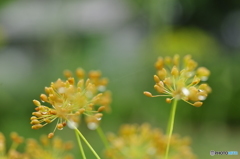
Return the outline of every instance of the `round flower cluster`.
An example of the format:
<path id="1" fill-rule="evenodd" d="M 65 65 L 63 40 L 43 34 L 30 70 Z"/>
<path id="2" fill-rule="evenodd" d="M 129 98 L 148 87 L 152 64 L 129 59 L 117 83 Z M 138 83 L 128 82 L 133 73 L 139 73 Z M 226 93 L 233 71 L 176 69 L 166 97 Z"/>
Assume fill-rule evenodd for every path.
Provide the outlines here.
<path id="1" fill-rule="evenodd" d="M 10 136 L 12 140 L 13 141 L 11 146 L 9 150 L 7 152 L 6 147 L 6 140 L 4 134 L 0 132 L 0 158 L 3 159 L 25 159 L 25 154 L 21 153 L 16 150 L 19 145 L 19 144 L 23 143 L 24 140 L 23 137 L 19 136 L 16 132 L 12 132 L 10 135 Z"/>
<path id="2" fill-rule="evenodd" d="M 142 158 L 147 159 L 157 159 L 164 158 L 166 148 L 167 144 L 167 136 L 163 134 L 161 130 L 151 128 L 150 125 L 145 123 L 139 126 L 137 125 L 123 125 L 120 129 L 118 135 L 113 134 L 109 134 L 108 138 L 110 143 L 109 148 L 105 150 L 105 154 L 106 158 L 111 159 L 124 159 L 129 158 L 134 159 L 138 159 Z M 189 148 L 190 143 L 190 139 L 186 137 L 181 139 L 178 135 L 173 135 L 170 143 L 171 147 L 169 157 L 169 159 L 195 159 L 196 157 L 192 152 L 190 146 Z"/>
<path id="3" fill-rule="evenodd" d="M 46 136 L 42 136 L 40 141 L 42 141 L 39 143 L 33 139 L 27 139 L 26 144 L 25 151 L 20 153 L 17 149 L 20 144 L 24 143 L 24 139 L 15 132 L 11 132 L 10 136 L 12 140 L 12 145 L 11 145 L 9 150 L 6 150 L 6 140 L 4 135 L 0 132 L 0 159 L 51 159 L 73 159 L 74 157 L 66 152 L 72 149 L 72 143 L 70 142 L 65 142 L 65 143 L 59 138 L 53 138 L 52 142 L 49 141 Z"/>
<path id="4" fill-rule="evenodd" d="M 56 137 L 53 138 L 50 142 L 47 136 L 41 136 L 40 141 L 41 142 L 39 142 L 34 139 L 28 139 L 26 143 L 26 150 L 25 150 L 28 158 L 25 159 L 29 159 L 70 159 L 74 159 L 74 157 L 70 154 L 66 152 L 70 150 L 74 147 L 73 146 L 71 142 L 63 142 L 60 138 Z"/>
<path id="5" fill-rule="evenodd" d="M 72 74 L 69 70 L 64 71 L 64 74 L 67 78 L 67 80 L 63 80 L 59 79 L 55 82 L 51 83 L 50 87 L 45 87 L 46 94 L 41 94 L 40 97 L 42 103 L 47 103 L 51 106 L 43 105 L 39 100 L 33 100 L 33 102 L 37 107 L 34 109 L 37 110 L 31 114 L 33 115 L 31 118 L 32 129 L 38 129 L 52 122 L 57 119 L 57 123 L 53 132 L 48 135 L 49 138 L 52 138 L 56 129 L 61 130 L 67 125 L 71 128 L 75 129 L 77 127 L 80 120 L 80 116 L 83 115 L 86 117 L 85 119 L 89 128 L 92 129 L 96 129 L 103 115 L 101 112 L 104 110 L 110 110 L 109 106 L 111 102 L 111 93 L 105 89 L 108 83 L 107 79 L 101 77 L 101 72 L 97 71 L 90 71 L 86 80 L 84 79 L 85 75 L 85 71 L 79 67 L 76 71 L 76 75 L 78 80 L 75 83 L 75 79 Z"/>
<path id="6" fill-rule="evenodd" d="M 186 55 L 183 60 L 183 63 L 180 63 L 180 59 L 178 55 L 175 55 L 173 58 L 169 57 L 164 57 L 166 58 L 159 57 L 155 65 L 158 74 L 154 75 L 154 80 L 156 83 L 154 86 L 155 90 L 161 94 L 153 96 L 150 92 L 144 92 L 145 95 L 149 97 L 167 96 L 166 102 L 170 104 L 173 99 L 182 100 L 196 107 L 202 106 L 202 101 L 205 100 L 208 95 L 211 91 L 211 88 L 205 83 L 200 84 L 201 81 L 206 81 L 210 75 L 210 71 L 205 67 L 201 67 L 197 68 L 198 63 L 191 59 L 191 55 Z"/>

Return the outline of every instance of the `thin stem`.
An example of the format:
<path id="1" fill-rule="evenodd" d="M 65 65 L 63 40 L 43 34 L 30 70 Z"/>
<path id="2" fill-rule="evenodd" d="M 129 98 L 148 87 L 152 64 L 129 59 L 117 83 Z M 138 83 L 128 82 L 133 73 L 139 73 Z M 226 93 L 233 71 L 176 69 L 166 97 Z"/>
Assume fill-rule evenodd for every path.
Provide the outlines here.
<path id="1" fill-rule="evenodd" d="M 179 100 L 175 99 L 174 99 L 171 110 L 169 119 L 167 131 L 167 135 L 168 139 L 167 144 L 165 156 L 165 159 L 168 159 L 168 155 L 169 151 L 171 138 L 173 130 L 174 122 L 175 114 L 177 105 L 177 101 Z"/>
<path id="2" fill-rule="evenodd" d="M 107 139 L 100 126 L 98 126 L 97 131 L 101 139 L 104 144 L 106 149 L 107 149 L 109 144 L 108 143 Z"/>
<path id="3" fill-rule="evenodd" d="M 82 146 L 80 138 L 77 131 L 76 130 L 75 128 L 75 132 L 77 139 L 80 150 L 80 151 L 82 155 L 83 159 L 86 159 L 86 157 Z"/>
<path id="4" fill-rule="evenodd" d="M 150 97 L 161 97 L 166 96 L 164 97 L 168 96 L 172 96 L 170 95 L 154 95 Z"/>
<path id="5" fill-rule="evenodd" d="M 75 130 L 78 134 L 80 136 L 90 149 L 97 159 L 101 159 L 92 147 L 85 138 L 79 130 L 75 127 L 74 128 Z"/>

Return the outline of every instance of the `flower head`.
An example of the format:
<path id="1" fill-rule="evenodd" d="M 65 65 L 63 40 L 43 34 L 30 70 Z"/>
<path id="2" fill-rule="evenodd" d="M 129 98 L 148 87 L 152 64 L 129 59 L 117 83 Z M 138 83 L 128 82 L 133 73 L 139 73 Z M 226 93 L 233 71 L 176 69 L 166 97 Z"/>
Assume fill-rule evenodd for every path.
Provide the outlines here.
<path id="1" fill-rule="evenodd" d="M 211 89 L 208 85 L 204 83 L 200 84 L 202 81 L 206 81 L 210 75 L 210 71 L 205 67 L 201 67 L 197 68 L 198 63 L 191 59 L 191 55 L 186 55 L 183 60 L 183 63 L 180 63 L 180 58 L 177 54 L 173 58 L 169 57 L 164 57 L 166 58 L 159 57 L 155 65 L 158 74 L 154 75 L 154 80 L 156 83 L 154 86 L 155 90 L 161 94 L 153 96 L 150 92 L 144 92 L 145 95 L 151 97 L 166 96 L 170 98 L 166 98 L 166 102 L 170 104 L 173 99 L 181 100 L 180 99 L 194 106 L 199 107 L 203 104 L 202 101 L 205 100 L 208 95 L 211 91 Z"/>
<path id="2" fill-rule="evenodd" d="M 60 138 L 56 137 L 53 138 L 53 140 L 49 141 L 50 140 L 46 137 L 48 136 L 42 136 L 40 139 L 40 143 L 34 139 L 28 139 L 26 143 L 26 152 L 28 159 L 69 159 L 73 159 L 74 157 L 66 152 L 73 148 L 73 146 L 71 142 L 63 142 Z"/>
<path id="3" fill-rule="evenodd" d="M 32 129 L 38 129 L 52 122 L 57 119 L 57 123 L 55 128 L 53 132 L 48 135 L 49 138 L 52 138 L 56 129 L 62 130 L 64 126 L 69 125 L 69 127 L 75 128 L 78 124 L 80 119 L 79 117 L 82 115 L 86 116 L 86 121 L 90 129 L 96 129 L 97 126 L 103 115 L 101 112 L 104 110 L 110 110 L 109 106 L 111 102 L 111 96 L 110 92 L 106 90 L 106 86 L 109 81 L 105 78 L 101 78 L 101 73 L 98 71 L 91 71 L 88 76 L 88 79 L 84 79 L 85 75 L 85 71 L 80 68 L 76 70 L 77 82 L 75 82 L 75 78 L 71 75 L 73 74 L 68 70 L 64 71 L 64 74 L 67 78 L 67 80 L 63 80 L 59 79 L 55 82 L 51 83 L 50 87 L 45 87 L 46 94 L 41 94 L 40 97 L 42 103 L 48 103 L 49 106 L 41 104 L 41 102 L 37 100 L 33 100 L 33 102 L 37 107 L 34 109 L 37 110 L 31 114 L 33 115 L 31 118 Z"/>
<path id="4" fill-rule="evenodd" d="M 60 138 L 56 138 L 56 137 L 50 142 L 46 136 L 42 136 L 40 142 L 41 140 L 40 145 L 36 140 L 32 139 L 29 139 L 25 140 L 15 132 L 11 132 L 10 136 L 12 140 L 12 145 L 11 145 L 9 150 L 7 152 L 6 147 L 5 141 L 5 137 L 0 131 L 0 159 L 51 159 L 73 159 L 72 155 L 65 153 L 69 150 L 72 149 L 72 143 L 70 142 L 66 142 L 64 143 Z M 21 152 L 17 151 L 18 145 L 25 143 L 26 143 L 24 152 Z"/>
<path id="5" fill-rule="evenodd" d="M 127 158 L 136 159 L 142 158 L 147 159 L 156 159 L 163 158 L 164 156 L 167 143 L 167 136 L 163 134 L 160 129 L 154 129 L 148 124 L 144 124 L 140 125 L 123 125 L 120 129 L 118 135 L 113 134 L 109 134 L 108 138 L 110 142 L 110 146 L 105 152 L 106 158 L 113 159 L 123 159 Z M 192 152 L 190 146 L 189 148 L 190 143 L 190 139 L 186 137 L 181 139 L 178 135 L 173 135 L 171 142 L 171 150 L 169 156 L 170 159 L 195 159 L 196 157 Z"/>
<path id="6" fill-rule="evenodd" d="M 27 159 L 25 154 L 21 153 L 17 151 L 17 147 L 24 141 L 23 137 L 19 136 L 16 132 L 12 132 L 10 135 L 10 136 L 12 140 L 12 144 L 9 150 L 6 149 L 6 143 L 5 139 L 6 141 L 4 134 L 0 132 L 0 158 L 3 159 Z"/>

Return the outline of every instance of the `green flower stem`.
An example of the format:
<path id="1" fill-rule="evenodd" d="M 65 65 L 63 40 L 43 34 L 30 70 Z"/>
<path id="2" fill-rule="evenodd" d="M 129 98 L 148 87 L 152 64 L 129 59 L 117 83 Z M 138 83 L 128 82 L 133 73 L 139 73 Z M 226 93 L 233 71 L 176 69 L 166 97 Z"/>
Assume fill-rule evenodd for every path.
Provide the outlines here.
<path id="1" fill-rule="evenodd" d="M 102 130 L 100 126 L 98 126 L 97 131 L 101 139 L 104 144 L 106 149 L 108 148 L 109 144 L 105 135 Z"/>
<path id="2" fill-rule="evenodd" d="M 10 150 L 15 150 L 18 146 L 19 145 L 15 142 L 13 142 L 10 148 Z"/>
<path id="3" fill-rule="evenodd" d="M 168 155 L 169 151 L 171 138 L 173 130 L 174 122 L 175 114 L 177 106 L 177 101 L 179 100 L 175 99 L 174 99 L 171 110 L 169 119 L 167 131 L 167 135 L 168 139 L 167 144 L 165 156 L 165 159 L 168 159 Z"/>
<path id="4" fill-rule="evenodd" d="M 82 155 L 83 159 L 86 159 L 86 157 L 82 146 L 80 138 L 77 131 L 76 130 L 75 128 L 75 132 L 77 139 L 80 150 L 80 151 Z"/>
<path id="5" fill-rule="evenodd" d="M 75 127 L 76 128 L 74 128 L 76 132 L 82 139 L 87 145 L 90 149 L 97 159 L 101 159 L 92 147 L 85 138 L 79 130 Z"/>

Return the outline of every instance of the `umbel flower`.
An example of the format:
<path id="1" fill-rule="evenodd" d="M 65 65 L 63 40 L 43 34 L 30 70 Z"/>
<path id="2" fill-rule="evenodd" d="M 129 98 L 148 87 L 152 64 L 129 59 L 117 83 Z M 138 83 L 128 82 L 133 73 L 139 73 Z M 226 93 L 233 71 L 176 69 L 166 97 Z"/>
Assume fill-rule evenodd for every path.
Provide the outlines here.
<path id="1" fill-rule="evenodd" d="M 52 138 L 56 129 L 61 130 L 69 123 L 69 127 L 76 128 L 79 122 L 81 115 L 84 115 L 88 126 L 91 129 L 96 129 L 103 115 L 101 112 L 104 110 L 110 110 L 109 106 L 111 102 L 111 93 L 105 89 L 108 83 L 107 79 L 101 77 L 101 72 L 97 71 L 90 71 L 87 79 L 84 79 L 85 75 L 85 71 L 79 67 L 76 71 L 77 80 L 75 83 L 75 79 L 72 74 L 70 70 L 65 70 L 64 74 L 67 78 L 67 80 L 63 80 L 59 79 L 55 82 L 51 83 L 50 87 L 45 87 L 46 94 L 41 94 L 40 97 L 42 103 L 48 103 L 43 105 L 39 100 L 33 100 L 33 102 L 37 107 L 34 109 L 37 110 L 31 114 L 33 115 L 31 118 L 32 129 L 37 129 L 41 128 L 46 125 L 53 122 L 54 120 L 58 120 L 56 126 L 53 132 L 48 135 L 49 138 Z"/>
<path id="2" fill-rule="evenodd" d="M 65 143 L 59 138 L 54 137 L 51 143 L 47 138 L 47 136 L 42 136 L 39 143 L 34 139 L 27 139 L 26 143 L 25 150 L 26 151 L 22 152 L 17 151 L 18 146 L 21 144 L 25 143 L 23 137 L 19 136 L 16 132 L 11 132 L 10 136 L 12 140 L 12 145 L 11 145 L 9 150 L 7 152 L 6 144 L 6 140 L 4 135 L 0 132 L 0 159 L 73 159 L 73 156 L 67 153 L 71 148 L 72 150 L 72 143 L 70 142 L 65 142 Z"/>
<path id="3" fill-rule="evenodd" d="M 28 139 L 26 143 L 25 153 L 26 153 L 28 158 L 25 159 L 74 159 L 74 158 L 71 154 L 67 153 L 68 151 L 72 149 L 73 146 L 71 142 L 63 142 L 60 138 L 56 137 L 52 138 L 54 139 L 50 141 L 47 137 L 48 136 L 43 136 L 40 138 L 40 142 L 34 139 Z"/>
<path id="4" fill-rule="evenodd" d="M 155 90 L 161 95 L 153 95 L 149 92 L 145 91 L 144 94 L 149 97 L 165 96 L 170 98 L 166 98 L 166 102 L 170 104 L 173 99 L 182 100 L 196 107 L 202 106 L 202 101 L 205 100 L 208 95 L 211 91 L 211 88 L 205 83 L 199 84 L 203 81 L 206 81 L 210 75 L 210 71 L 204 67 L 197 67 L 198 64 L 192 59 L 190 55 L 186 55 L 183 59 L 183 63 L 180 63 L 180 59 L 179 55 L 175 55 L 173 58 L 169 57 L 164 57 L 166 58 L 159 57 L 155 65 L 158 74 L 154 75 L 154 80 L 156 83 L 154 86 Z"/>
<path id="5" fill-rule="evenodd" d="M 110 143 L 109 148 L 105 150 L 105 157 L 108 159 L 160 159 L 164 157 L 167 143 L 167 136 L 163 134 L 160 129 L 154 129 L 150 127 L 150 125 L 145 123 L 141 125 L 123 125 L 120 129 L 118 135 L 113 134 L 109 134 L 108 138 Z M 190 140 L 188 137 L 180 138 L 179 135 L 173 135 L 171 141 L 171 150 L 169 155 L 169 159 L 195 159 L 196 157 L 191 150 L 190 144 Z"/>
<path id="6" fill-rule="evenodd" d="M 19 136 L 16 132 L 12 132 L 10 135 L 10 136 L 12 140 L 12 144 L 9 150 L 7 150 L 6 145 L 6 139 L 3 133 L 0 132 L 0 159 L 27 159 L 25 154 L 21 153 L 17 151 L 17 147 L 24 141 L 23 137 Z"/>

